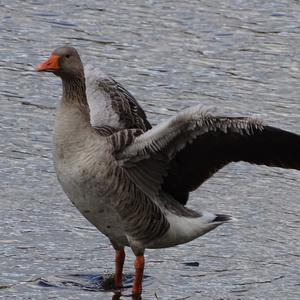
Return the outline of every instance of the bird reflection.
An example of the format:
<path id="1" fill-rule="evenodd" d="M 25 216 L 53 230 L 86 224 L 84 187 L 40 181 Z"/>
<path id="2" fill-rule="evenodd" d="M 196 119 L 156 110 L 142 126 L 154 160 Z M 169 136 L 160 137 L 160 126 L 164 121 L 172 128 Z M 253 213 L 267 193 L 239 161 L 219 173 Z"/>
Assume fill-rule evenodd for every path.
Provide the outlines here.
<path id="1" fill-rule="evenodd" d="M 121 299 L 122 294 L 120 293 L 122 292 L 117 292 L 112 296 L 112 300 L 117 300 Z M 142 299 L 141 295 L 131 295 L 131 300 L 142 300 Z M 128 297 L 130 299 L 127 295 L 126 297 Z"/>

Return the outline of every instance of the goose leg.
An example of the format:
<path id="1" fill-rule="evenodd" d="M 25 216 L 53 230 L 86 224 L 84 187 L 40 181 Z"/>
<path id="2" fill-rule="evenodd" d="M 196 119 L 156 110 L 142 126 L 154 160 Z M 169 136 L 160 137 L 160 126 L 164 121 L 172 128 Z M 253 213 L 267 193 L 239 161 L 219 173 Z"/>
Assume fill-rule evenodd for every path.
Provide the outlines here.
<path id="1" fill-rule="evenodd" d="M 136 259 L 134 264 L 135 268 L 135 275 L 133 287 L 132 292 L 133 295 L 140 295 L 142 292 L 142 283 L 144 268 L 144 255 L 139 255 L 135 257 L 137 258 Z"/>
<path id="2" fill-rule="evenodd" d="M 124 262 L 125 258 L 125 254 L 124 249 L 119 249 L 121 250 L 115 250 L 115 267 L 114 282 L 115 288 L 121 288 L 122 286 L 122 275 Z"/>

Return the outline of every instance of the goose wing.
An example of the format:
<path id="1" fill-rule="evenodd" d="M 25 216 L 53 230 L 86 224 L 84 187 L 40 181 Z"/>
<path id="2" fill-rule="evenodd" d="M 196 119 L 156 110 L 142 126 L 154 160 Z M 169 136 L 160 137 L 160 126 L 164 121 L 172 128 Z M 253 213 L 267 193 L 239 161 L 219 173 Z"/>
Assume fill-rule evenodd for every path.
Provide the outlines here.
<path id="1" fill-rule="evenodd" d="M 147 119 L 146 114 L 132 94 L 119 83 L 112 78 L 106 75 L 90 64 L 85 67 L 86 87 L 87 99 L 89 104 L 92 122 L 93 126 L 96 127 L 108 126 L 116 129 L 119 128 L 136 128 L 141 129 L 144 131 L 151 129 L 151 125 Z"/>
<path id="2" fill-rule="evenodd" d="M 186 204 L 190 192 L 194 190 L 221 168 L 231 162 L 243 161 L 254 164 L 260 164 L 285 168 L 300 169 L 300 136 L 296 134 L 265 125 L 260 121 L 248 118 L 214 116 L 201 108 L 201 105 L 184 110 L 175 116 L 146 132 L 141 134 L 133 130 L 121 130 L 110 136 L 115 149 L 115 156 L 121 166 L 138 187 L 150 196 L 157 196 L 161 189 L 170 194 L 182 204 Z"/>

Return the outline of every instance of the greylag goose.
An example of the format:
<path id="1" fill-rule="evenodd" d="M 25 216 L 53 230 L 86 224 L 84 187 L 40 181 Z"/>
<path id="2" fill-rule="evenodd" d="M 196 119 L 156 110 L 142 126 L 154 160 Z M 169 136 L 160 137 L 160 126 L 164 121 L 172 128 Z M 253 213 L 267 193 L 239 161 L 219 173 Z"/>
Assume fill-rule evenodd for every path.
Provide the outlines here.
<path id="1" fill-rule="evenodd" d="M 141 294 L 144 265 L 144 252 L 146 248 L 165 248 L 188 242 L 208 232 L 230 219 L 230 215 L 197 212 L 186 207 L 189 194 L 220 169 L 231 162 L 244 161 L 250 163 L 285 168 L 300 169 L 300 135 L 265 125 L 259 121 L 249 118 L 213 115 L 199 106 L 188 108 L 167 120 L 152 128 L 144 112 L 132 95 L 116 81 L 92 69 L 84 69 L 79 54 L 74 48 L 66 46 L 55 50 L 47 61 L 40 64 L 36 70 L 40 72 L 51 72 L 62 78 L 63 94 L 58 106 L 54 134 L 53 158 L 58 179 L 68 197 L 81 213 L 100 231 L 108 237 L 115 250 L 115 268 L 114 283 L 116 288 L 122 288 L 122 271 L 125 258 L 124 246 L 130 247 L 135 255 L 135 277 L 132 290 L 132 294 Z M 97 119 L 90 108 L 97 109 Z"/>

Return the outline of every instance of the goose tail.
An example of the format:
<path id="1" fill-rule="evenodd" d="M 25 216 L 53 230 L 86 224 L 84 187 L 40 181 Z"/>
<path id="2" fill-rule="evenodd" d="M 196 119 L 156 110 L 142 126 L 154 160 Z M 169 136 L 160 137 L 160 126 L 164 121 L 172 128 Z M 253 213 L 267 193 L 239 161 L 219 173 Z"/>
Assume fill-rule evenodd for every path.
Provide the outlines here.
<path id="1" fill-rule="evenodd" d="M 211 222 L 216 223 L 222 223 L 227 222 L 233 220 L 233 219 L 230 215 L 222 214 L 216 214 L 215 217 L 215 219 Z"/>

